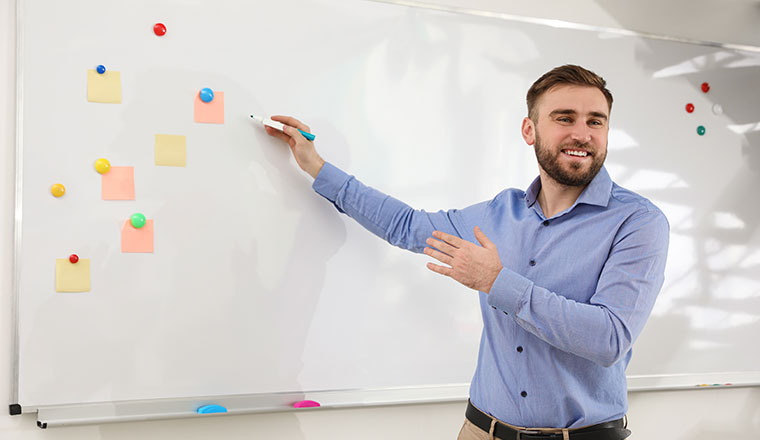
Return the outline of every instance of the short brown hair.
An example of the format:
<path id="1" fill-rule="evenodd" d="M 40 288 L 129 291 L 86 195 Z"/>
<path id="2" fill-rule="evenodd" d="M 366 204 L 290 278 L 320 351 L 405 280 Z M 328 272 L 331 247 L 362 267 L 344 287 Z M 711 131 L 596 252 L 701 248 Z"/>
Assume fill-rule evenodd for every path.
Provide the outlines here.
<path id="1" fill-rule="evenodd" d="M 611 92 L 606 87 L 606 81 L 598 75 L 580 66 L 567 64 L 562 66 L 557 67 L 546 73 L 536 80 L 528 91 L 526 98 L 529 118 L 537 123 L 536 104 L 539 98 L 545 93 L 556 86 L 565 85 L 570 85 L 594 87 L 598 88 L 604 95 L 608 103 L 609 111 L 611 111 L 613 99 Z"/>

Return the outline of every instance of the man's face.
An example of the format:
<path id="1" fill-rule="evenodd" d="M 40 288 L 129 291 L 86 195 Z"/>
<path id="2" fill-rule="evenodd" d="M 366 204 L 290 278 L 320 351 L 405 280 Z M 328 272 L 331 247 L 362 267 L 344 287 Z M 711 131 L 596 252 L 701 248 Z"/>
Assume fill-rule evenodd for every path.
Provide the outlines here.
<path id="1" fill-rule="evenodd" d="M 601 91 L 594 87 L 572 86 L 559 86 L 549 90 L 540 97 L 537 103 L 537 122 L 526 118 L 523 122 L 523 136 L 529 145 L 534 145 L 536 156 L 540 167 L 547 175 L 558 183 L 568 186 L 584 186 L 591 182 L 601 168 L 606 158 L 607 147 L 609 112 L 607 101 Z"/>

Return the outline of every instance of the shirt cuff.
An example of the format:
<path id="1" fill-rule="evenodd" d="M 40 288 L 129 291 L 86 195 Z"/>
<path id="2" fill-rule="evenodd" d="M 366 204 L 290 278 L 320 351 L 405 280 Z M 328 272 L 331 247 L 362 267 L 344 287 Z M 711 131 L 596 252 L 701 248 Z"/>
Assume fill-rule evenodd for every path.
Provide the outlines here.
<path id="1" fill-rule="evenodd" d="M 337 198 L 339 191 L 343 187 L 350 176 L 327 161 L 323 166 L 313 182 L 312 187 L 317 193 L 334 203 Z"/>
<path id="2" fill-rule="evenodd" d="M 503 268 L 494 282 L 487 297 L 487 301 L 489 305 L 511 314 L 515 316 L 527 301 L 530 293 L 533 287 L 532 281 L 508 269 Z"/>

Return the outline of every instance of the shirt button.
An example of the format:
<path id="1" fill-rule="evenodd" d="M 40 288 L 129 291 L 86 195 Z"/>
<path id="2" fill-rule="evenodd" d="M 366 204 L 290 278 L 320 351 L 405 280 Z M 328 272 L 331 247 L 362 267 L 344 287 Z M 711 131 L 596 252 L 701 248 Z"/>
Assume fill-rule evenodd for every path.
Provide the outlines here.
<path id="1" fill-rule="evenodd" d="M 548 226 L 550 224 L 549 220 L 544 220 L 542 224 L 545 226 Z"/>
<path id="2" fill-rule="evenodd" d="M 530 266 L 534 266 L 536 265 L 536 261 L 532 259 L 529 262 Z"/>
<path id="3" fill-rule="evenodd" d="M 522 391 L 521 394 L 522 397 L 527 397 L 527 393 L 526 391 Z"/>
<path id="4" fill-rule="evenodd" d="M 523 351 L 523 347 L 521 346 L 519 346 L 515 349 L 520 353 L 524 352 Z"/>

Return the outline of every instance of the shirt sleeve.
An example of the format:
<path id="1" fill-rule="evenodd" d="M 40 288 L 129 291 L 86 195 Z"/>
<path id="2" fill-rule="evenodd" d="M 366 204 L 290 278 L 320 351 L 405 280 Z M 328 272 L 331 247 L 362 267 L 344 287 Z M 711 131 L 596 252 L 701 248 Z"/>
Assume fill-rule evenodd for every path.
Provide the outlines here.
<path id="1" fill-rule="evenodd" d="M 484 217 L 487 201 L 460 210 L 454 209 L 446 211 L 430 212 L 414 209 L 402 202 L 377 190 L 363 184 L 354 177 L 347 174 L 330 163 L 326 162 L 315 179 L 312 188 L 332 203 L 341 213 L 345 213 L 371 232 L 391 244 L 420 254 L 426 246 L 425 240 L 431 236 L 434 230 L 442 231 L 458 237 L 472 240 L 473 233 L 471 229 Z"/>
<path id="2" fill-rule="evenodd" d="M 626 355 L 642 330 L 664 281 L 664 274 L 669 238 L 669 227 L 666 217 L 659 210 L 650 210 L 633 216 L 621 226 L 607 260 L 600 275 L 596 289 L 588 304 L 576 302 L 556 293 L 535 285 L 532 281 L 506 268 L 500 272 L 490 292 L 488 299 L 489 304 L 510 313 L 521 327 L 559 349 L 585 358 L 604 366 L 611 366 Z"/>

